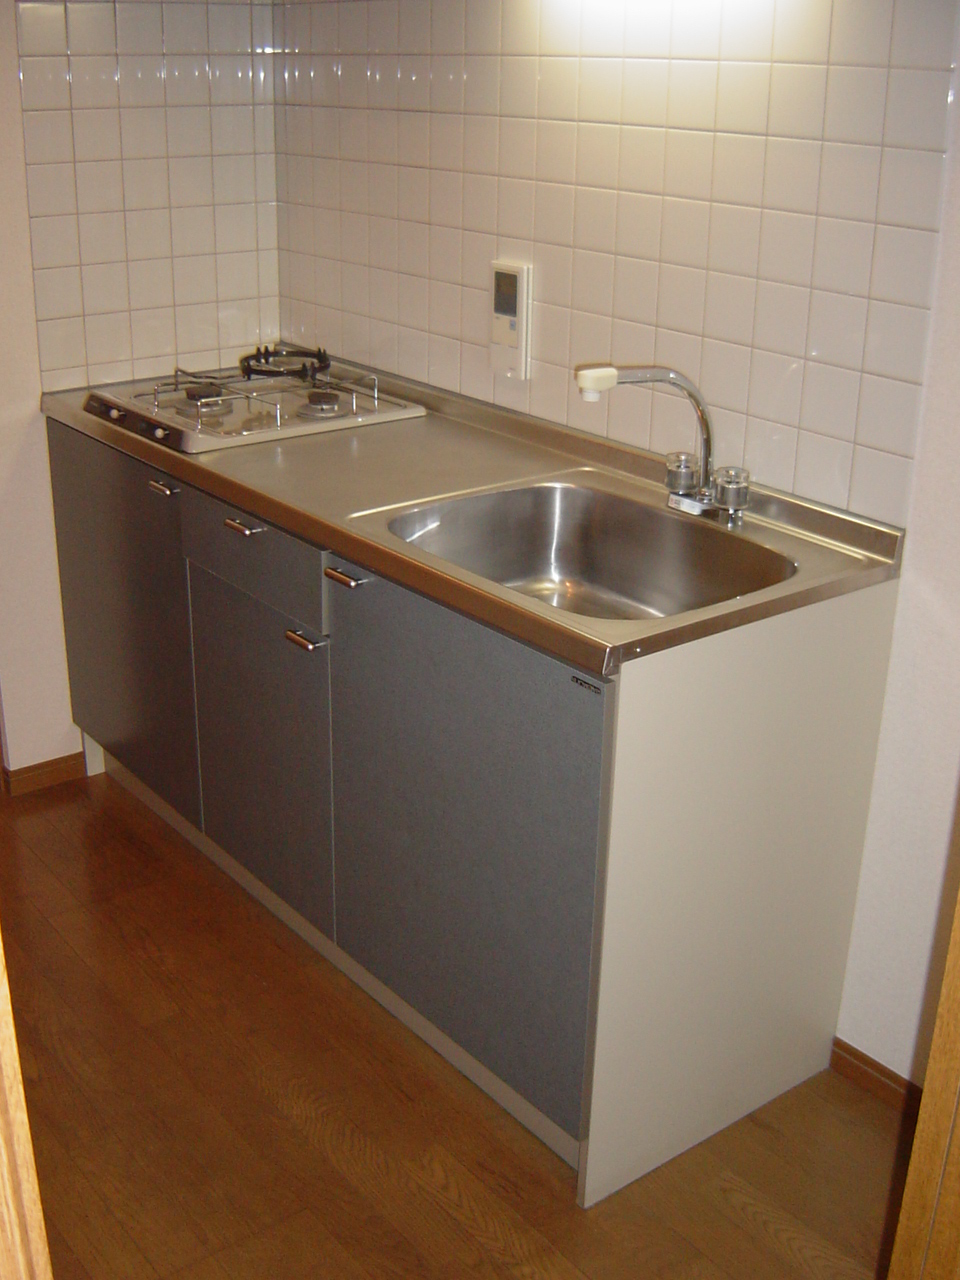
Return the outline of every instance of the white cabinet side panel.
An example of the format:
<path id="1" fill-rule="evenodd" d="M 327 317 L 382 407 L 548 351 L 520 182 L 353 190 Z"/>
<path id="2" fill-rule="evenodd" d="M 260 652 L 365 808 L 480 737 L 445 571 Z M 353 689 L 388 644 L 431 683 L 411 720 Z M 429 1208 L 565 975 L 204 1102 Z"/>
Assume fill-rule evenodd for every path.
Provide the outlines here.
<path id="1" fill-rule="evenodd" d="M 588 1206 L 827 1065 L 839 1007 L 873 772 L 897 587 L 893 581 L 627 663 L 621 672 L 589 1139 L 580 1174 L 580 1199 Z"/>

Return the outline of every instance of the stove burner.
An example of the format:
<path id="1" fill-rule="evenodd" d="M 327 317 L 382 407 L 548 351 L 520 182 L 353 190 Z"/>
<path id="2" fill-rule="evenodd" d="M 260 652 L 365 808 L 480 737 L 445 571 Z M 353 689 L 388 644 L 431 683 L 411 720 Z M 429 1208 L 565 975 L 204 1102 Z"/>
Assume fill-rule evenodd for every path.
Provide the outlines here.
<path id="1" fill-rule="evenodd" d="M 345 415 L 347 411 L 338 392 L 327 389 L 313 389 L 308 393 L 307 398 L 297 409 L 297 416 L 302 419 L 313 420 L 341 417 Z"/>
<path id="2" fill-rule="evenodd" d="M 202 382 L 188 385 L 183 392 L 189 401 L 196 402 L 213 399 L 220 399 L 222 391 L 219 385 L 213 382 Z"/>
<path id="3" fill-rule="evenodd" d="M 211 381 L 188 384 L 184 389 L 185 400 L 175 404 L 174 409 L 179 416 L 190 419 L 204 421 L 225 417 L 231 412 L 232 406 L 229 400 L 225 399 L 222 387 Z"/>
<path id="4" fill-rule="evenodd" d="M 339 395 L 336 391 L 316 389 L 308 392 L 308 401 L 310 405 L 326 410 L 338 408 L 340 399 Z"/>

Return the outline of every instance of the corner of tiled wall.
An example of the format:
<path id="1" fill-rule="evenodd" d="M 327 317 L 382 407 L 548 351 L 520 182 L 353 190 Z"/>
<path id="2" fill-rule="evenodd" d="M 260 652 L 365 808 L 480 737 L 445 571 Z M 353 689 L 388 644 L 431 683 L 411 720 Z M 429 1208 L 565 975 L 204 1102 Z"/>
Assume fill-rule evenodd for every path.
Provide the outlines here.
<path id="1" fill-rule="evenodd" d="M 581 360 L 672 363 L 700 382 L 714 412 L 719 463 L 744 462 L 760 481 L 893 521 L 905 519 L 935 264 L 957 0 L 604 0 L 593 5 L 566 0 L 342 0 L 338 3 L 278 4 L 284 71 L 277 115 L 282 327 L 286 333 L 413 376 L 662 451 L 690 443 L 692 427 L 683 399 L 623 387 L 593 407 L 578 400 L 569 369 Z M 489 263 L 500 255 L 535 263 L 534 367 L 527 384 L 493 377 L 487 356 Z"/>
<path id="2" fill-rule="evenodd" d="M 593 407 L 577 398 L 569 369 L 583 359 L 673 363 L 700 383 L 714 411 L 718 463 L 746 462 L 757 480 L 897 523 L 905 519 L 934 275 L 957 0 L 423 0 L 344 0 L 208 3 L 203 0 L 22 0 L 18 3 L 30 201 L 45 386 L 168 369 L 174 349 L 183 362 L 226 362 L 251 341 L 283 336 L 659 451 L 690 443 L 691 423 L 682 399 L 623 387 Z M 490 260 L 499 255 L 534 262 L 534 376 L 524 384 L 492 376 L 486 347 Z"/>
<path id="3" fill-rule="evenodd" d="M 42 376 L 45 389 L 171 372 L 175 360 L 189 367 L 220 366 L 257 341 L 278 335 L 279 313 L 273 86 L 273 9 L 270 3 L 161 3 L 157 0 L 23 0 L 17 5 L 29 201 Z"/>

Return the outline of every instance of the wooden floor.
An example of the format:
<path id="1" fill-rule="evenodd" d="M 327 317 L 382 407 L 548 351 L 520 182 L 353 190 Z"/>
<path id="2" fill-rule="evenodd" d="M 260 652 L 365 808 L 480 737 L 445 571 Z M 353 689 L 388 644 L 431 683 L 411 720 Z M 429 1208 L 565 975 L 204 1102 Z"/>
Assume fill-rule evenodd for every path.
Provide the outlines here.
<path id="1" fill-rule="evenodd" d="M 303 1280 L 319 1278 L 621 1277 L 680 1280 L 844 1280 L 872 1276 L 890 1241 L 883 1233 L 905 1160 L 897 1114 L 859 1088 L 828 1071 L 586 1213 L 575 1206 L 575 1175 L 570 1169 L 116 784 L 102 777 L 0 802 L 0 911 L 27 1097 L 56 1280 L 123 1280 L 175 1276 L 188 1280 Z"/>

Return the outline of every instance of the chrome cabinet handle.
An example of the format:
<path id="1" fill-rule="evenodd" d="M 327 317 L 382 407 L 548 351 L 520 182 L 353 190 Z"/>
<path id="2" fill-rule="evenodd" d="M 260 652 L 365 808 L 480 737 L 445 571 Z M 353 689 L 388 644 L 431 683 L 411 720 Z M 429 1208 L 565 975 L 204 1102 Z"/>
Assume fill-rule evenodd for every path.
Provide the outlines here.
<path id="1" fill-rule="evenodd" d="M 171 497 L 177 491 L 167 485 L 157 480 L 148 480 L 148 488 L 152 491 L 164 497 Z"/>
<path id="2" fill-rule="evenodd" d="M 229 529 L 245 537 L 249 537 L 264 531 L 264 527 L 253 527 L 245 525 L 240 521 L 229 517 L 224 519 L 224 525 Z"/>
<path id="3" fill-rule="evenodd" d="M 285 638 L 299 648 L 311 653 L 323 645 L 324 641 L 311 641 L 299 631 L 289 629 L 285 631 Z"/>
<path id="4" fill-rule="evenodd" d="M 324 569 L 324 575 L 328 578 L 352 590 L 363 584 L 366 579 L 361 579 L 355 578 L 335 568 L 329 566 Z"/>

